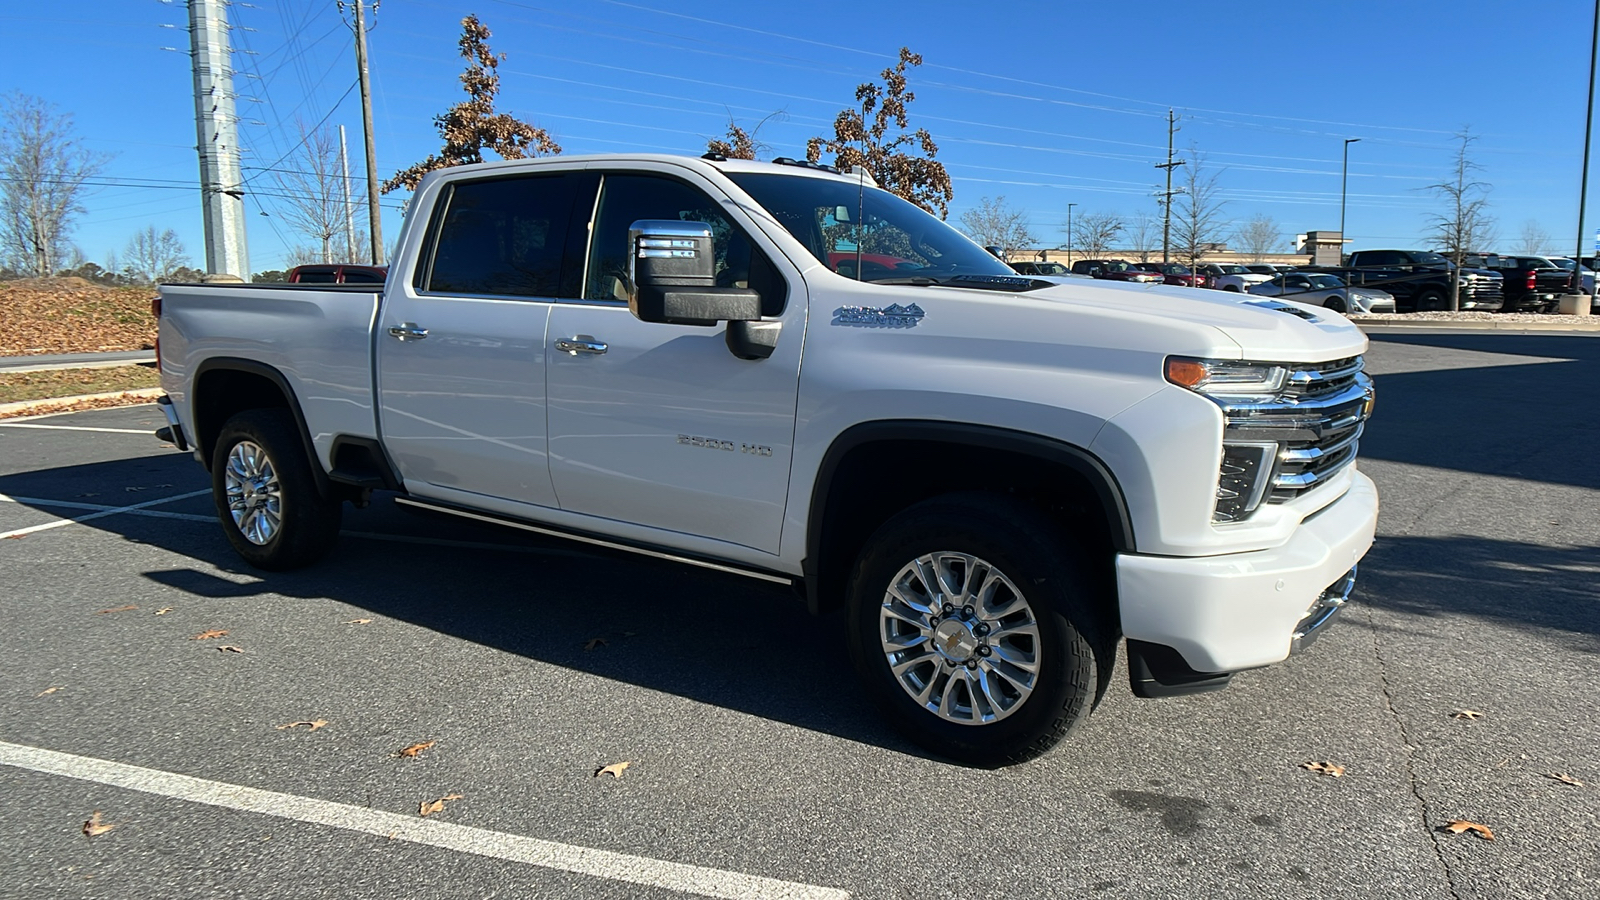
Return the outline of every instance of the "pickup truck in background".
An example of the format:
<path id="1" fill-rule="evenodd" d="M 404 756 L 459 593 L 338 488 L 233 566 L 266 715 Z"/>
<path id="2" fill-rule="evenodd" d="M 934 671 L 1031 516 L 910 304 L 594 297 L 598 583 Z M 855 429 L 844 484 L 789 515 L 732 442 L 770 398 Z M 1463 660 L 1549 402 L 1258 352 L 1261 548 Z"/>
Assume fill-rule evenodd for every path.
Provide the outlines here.
<path id="1" fill-rule="evenodd" d="M 1350 286 L 1375 288 L 1392 295 L 1399 312 L 1448 310 L 1454 264 L 1441 254 L 1430 251 L 1408 250 L 1359 250 L 1350 252 L 1343 267 L 1301 267 L 1301 272 L 1323 272 L 1338 276 Z M 1463 267 L 1460 277 L 1458 309 L 1464 310 L 1498 311 L 1503 301 L 1503 279 L 1500 273 L 1489 270 Z"/>
<path id="2" fill-rule="evenodd" d="M 1569 270 L 1542 256 L 1485 254 L 1468 254 L 1463 257 L 1463 266 L 1495 272 L 1501 274 L 1503 295 L 1502 312 L 1524 311 L 1555 312 L 1561 298 L 1570 289 L 1572 277 Z"/>
<path id="3" fill-rule="evenodd" d="M 931 751 L 975 765 L 1004 765 L 1045 751 L 1087 715 L 1107 689 L 1121 647 L 1135 694 L 1150 698 L 1222 688 L 1232 672 L 1272 664 L 1307 646 L 1347 600 L 1375 529 L 1378 495 L 1355 461 L 1374 392 L 1362 365 L 1367 339 L 1340 314 L 1267 298 L 1247 303 L 1216 293 L 1085 280 L 1056 284 L 1017 274 L 944 222 L 855 173 L 795 162 L 623 155 L 532 159 L 455 167 L 428 175 L 417 188 L 385 285 L 162 285 L 157 298 L 165 435 L 209 469 L 221 530 L 245 562 L 268 571 L 310 565 L 335 545 L 344 502 L 366 506 L 376 494 L 403 506 L 560 537 L 790 587 L 817 613 L 843 608 L 850 655 L 865 690 L 895 725 Z M 725 621 L 707 624 L 708 641 L 739 628 L 734 597 Z M 530 592 L 529 603 L 575 602 Z"/>

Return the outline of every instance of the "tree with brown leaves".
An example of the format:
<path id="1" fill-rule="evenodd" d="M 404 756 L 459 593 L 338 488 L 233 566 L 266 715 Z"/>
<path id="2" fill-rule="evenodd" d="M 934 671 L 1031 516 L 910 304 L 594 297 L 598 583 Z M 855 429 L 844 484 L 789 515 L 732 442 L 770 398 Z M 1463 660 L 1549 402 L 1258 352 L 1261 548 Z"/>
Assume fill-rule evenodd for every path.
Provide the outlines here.
<path id="1" fill-rule="evenodd" d="M 857 165 L 864 167 L 882 187 L 944 219 L 954 190 L 944 166 L 934 159 L 939 149 L 926 129 L 909 130 L 907 107 L 916 97 L 907 87 L 906 68 L 922 65 L 922 56 L 902 47 L 897 64 L 882 71 L 883 85 L 869 82 L 858 86 L 855 97 L 861 108 L 841 110 L 834 123 L 835 135 L 832 139 L 812 138 L 807 143 L 807 160 L 819 163 L 824 150 L 835 155 L 834 165 L 842 169 Z M 901 150 L 909 146 L 913 152 Z"/>
<path id="2" fill-rule="evenodd" d="M 474 14 L 462 20 L 463 32 L 459 44 L 461 56 L 470 62 L 460 78 L 469 100 L 456 104 L 433 121 L 445 142 L 440 152 L 398 173 L 383 184 L 382 191 L 386 193 L 400 187 L 414 190 L 424 175 L 437 169 L 483 161 L 482 150 L 489 149 L 505 160 L 558 154 L 562 151 L 545 130 L 494 110 L 494 101 L 499 89 L 498 64 L 506 55 L 494 55 L 487 42 L 492 33 Z"/>
<path id="3" fill-rule="evenodd" d="M 707 153 L 719 155 L 728 159 L 756 160 L 755 143 L 752 135 L 736 123 L 730 121 L 726 140 L 711 138 L 707 144 Z"/>

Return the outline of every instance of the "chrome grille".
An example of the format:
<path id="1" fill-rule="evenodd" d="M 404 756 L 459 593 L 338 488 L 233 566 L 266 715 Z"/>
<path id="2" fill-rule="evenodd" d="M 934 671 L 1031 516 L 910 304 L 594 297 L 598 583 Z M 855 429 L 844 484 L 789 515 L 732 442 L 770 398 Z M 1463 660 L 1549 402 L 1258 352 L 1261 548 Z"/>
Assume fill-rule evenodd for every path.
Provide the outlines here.
<path id="1" fill-rule="evenodd" d="M 1264 498 L 1267 503 L 1283 503 L 1326 483 L 1354 462 L 1373 394 L 1371 379 L 1362 372 L 1363 361 L 1359 356 L 1312 365 L 1302 365 L 1291 371 L 1283 389 L 1274 396 L 1222 401 L 1226 425 L 1225 442 L 1230 445 L 1274 443 L 1278 449 Z"/>

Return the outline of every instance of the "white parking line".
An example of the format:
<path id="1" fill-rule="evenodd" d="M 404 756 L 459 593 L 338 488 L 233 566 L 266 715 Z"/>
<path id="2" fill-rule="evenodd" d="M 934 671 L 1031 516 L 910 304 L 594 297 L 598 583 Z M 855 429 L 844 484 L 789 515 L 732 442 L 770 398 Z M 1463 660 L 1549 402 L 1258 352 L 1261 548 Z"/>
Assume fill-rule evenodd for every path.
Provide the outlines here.
<path id="1" fill-rule="evenodd" d="M 89 514 L 70 519 L 64 519 L 16 530 L 0 533 L 0 539 L 7 539 L 88 521 L 104 517 L 133 511 L 203 495 L 207 495 L 212 492 L 208 489 L 153 500 L 138 504 L 121 507 L 106 508 Z"/>
<path id="2" fill-rule="evenodd" d="M 109 433 L 134 434 L 154 437 L 154 429 L 128 429 L 81 426 L 49 425 L 20 422 L 15 423 L 0 421 L 0 427 L 11 428 L 19 428 Z"/>
<path id="3" fill-rule="evenodd" d="M 848 900 L 850 893 L 840 890 L 560 843 L 306 797 L 246 787 L 126 764 L 0 741 L 0 764 L 194 803 L 320 825 L 491 858 L 506 860 L 587 876 L 729 900 Z"/>
<path id="4" fill-rule="evenodd" d="M 558 548 L 532 547 L 492 542 L 465 541 L 449 539 L 356 531 L 340 531 L 342 537 L 401 543 L 408 543 L 442 547 L 491 550 L 540 555 L 591 558 L 595 555 L 585 550 Z M 0 494 L 0 502 L 39 507 L 71 509 L 149 517 L 208 523 L 218 522 L 216 515 L 202 515 L 129 507 L 114 507 L 107 505 Z M 59 524 L 69 524 L 79 520 L 66 520 Z M 60 527 L 55 523 L 50 523 L 50 527 Z"/>

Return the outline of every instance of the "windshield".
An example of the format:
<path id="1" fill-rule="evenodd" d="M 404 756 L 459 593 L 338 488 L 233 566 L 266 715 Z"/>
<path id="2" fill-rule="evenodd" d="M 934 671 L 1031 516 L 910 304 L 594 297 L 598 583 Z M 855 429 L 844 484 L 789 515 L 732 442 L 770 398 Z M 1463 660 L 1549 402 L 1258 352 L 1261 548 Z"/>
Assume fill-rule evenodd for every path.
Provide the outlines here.
<path id="1" fill-rule="evenodd" d="M 904 199 L 883 190 L 834 179 L 770 173 L 730 172 L 727 176 L 748 193 L 829 269 L 850 278 L 869 281 L 924 276 L 942 280 L 958 274 L 1019 278 L 1016 272 L 952 227 Z"/>
<path id="2" fill-rule="evenodd" d="M 1252 272 L 1241 265 L 1224 265 L 1219 267 L 1226 274 L 1257 274 Z"/>
<path id="3" fill-rule="evenodd" d="M 1427 265 L 1449 265 L 1449 260 L 1445 257 L 1435 252 L 1421 251 L 1416 252 L 1412 252 L 1408 254 L 1414 264 Z"/>

